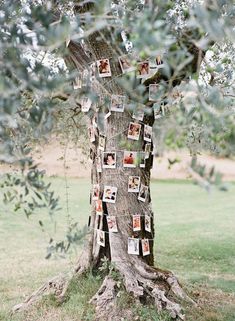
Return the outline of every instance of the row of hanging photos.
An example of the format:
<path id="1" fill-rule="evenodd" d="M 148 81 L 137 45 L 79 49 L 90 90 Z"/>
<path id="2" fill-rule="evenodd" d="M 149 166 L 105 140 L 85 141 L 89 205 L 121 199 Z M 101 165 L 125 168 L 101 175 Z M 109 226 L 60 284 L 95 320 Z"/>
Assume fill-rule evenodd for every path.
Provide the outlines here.
<path id="1" fill-rule="evenodd" d="M 139 245 L 141 240 L 142 250 L 143 257 L 150 254 L 150 246 L 149 242 L 150 240 L 146 238 L 142 239 L 132 237 L 128 237 L 128 254 L 135 255 L 140 255 L 140 247 Z M 100 246 L 105 247 L 105 232 L 102 230 L 97 229 L 97 242 Z"/>
<path id="2" fill-rule="evenodd" d="M 159 85 L 157 84 L 150 84 L 149 87 L 149 101 L 154 102 L 153 107 L 155 119 L 160 118 L 164 112 L 164 108 L 162 104 L 156 103 L 156 102 L 159 98 Z M 126 96 L 120 95 L 111 95 L 109 110 L 109 112 L 106 116 L 106 119 L 109 115 L 110 117 L 111 112 L 124 112 L 125 107 L 126 103 Z M 93 102 L 92 101 L 89 97 L 85 96 L 83 97 L 82 97 L 80 102 L 81 104 L 81 111 L 85 113 L 89 111 L 92 106 Z M 141 107 L 142 110 L 137 110 L 137 112 L 134 112 L 132 117 L 141 121 L 143 120 L 144 116 L 144 110 L 145 106 L 143 104 Z M 97 106 L 98 104 L 98 100 L 95 105 Z"/>
<path id="3" fill-rule="evenodd" d="M 132 254 L 139 255 L 139 244 L 140 238 L 130 237 L 128 239 L 128 254 Z M 116 216 L 108 215 L 106 215 L 107 223 L 109 232 L 108 233 L 117 233 L 118 231 Z M 132 226 L 133 232 L 137 232 L 141 231 L 141 215 L 137 214 L 133 215 L 132 216 Z M 143 256 L 148 255 L 150 254 L 149 239 L 145 238 L 141 239 L 142 249 Z M 97 243 L 101 246 L 105 247 L 105 233 L 107 233 L 108 232 L 102 231 L 104 230 L 97 229 Z M 148 215 L 144 215 L 144 230 L 151 233 L 151 217 Z"/>
<path id="4" fill-rule="evenodd" d="M 135 58 L 133 54 L 126 54 L 118 58 L 119 63 L 123 74 L 129 72 L 136 71 L 138 79 L 146 78 L 150 76 L 154 73 L 160 68 L 165 67 L 162 59 L 162 55 L 159 54 L 154 57 L 147 59 L 143 61 L 139 61 Z M 98 76 L 101 78 L 111 77 L 112 75 L 110 63 L 110 59 L 104 58 L 90 64 L 89 70 L 84 70 L 81 76 L 76 78 L 74 84 L 74 89 L 79 89 L 83 87 L 81 86 L 86 86 L 88 79 L 94 79 L 96 75 L 96 72 L 98 72 Z"/>

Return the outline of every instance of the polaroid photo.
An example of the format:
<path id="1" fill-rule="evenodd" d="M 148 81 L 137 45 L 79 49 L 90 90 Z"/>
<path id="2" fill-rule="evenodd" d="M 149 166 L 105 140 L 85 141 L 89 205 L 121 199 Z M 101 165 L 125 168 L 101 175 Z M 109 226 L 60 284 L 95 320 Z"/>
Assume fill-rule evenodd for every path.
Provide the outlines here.
<path id="1" fill-rule="evenodd" d="M 95 130 L 94 126 L 91 126 L 88 128 L 89 132 L 90 141 L 91 143 L 95 142 Z"/>
<path id="2" fill-rule="evenodd" d="M 121 69 L 123 74 L 131 71 L 135 70 L 135 68 L 132 64 L 132 59 L 131 55 L 124 55 L 118 58 Z"/>
<path id="3" fill-rule="evenodd" d="M 148 159 L 150 155 L 151 151 L 151 143 L 146 143 L 145 146 L 145 159 Z"/>
<path id="4" fill-rule="evenodd" d="M 100 78 L 109 77 L 111 77 L 111 69 L 109 59 L 102 59 L 97 61 L 98 73 Z"/>
<path id="5" fill-rule="evenodd" d="M 138 201 L 139 200 L 143 202 L 145 202 L 147 198 L 148 192 L 148 186 L 146 186 L 142 184 L 141 184 L 139 193 L 138 197 Z"/>
<path id="6" fill-rule="evenodd" d="M 145 231 L 150 232 L 151 232 L 151 217 L 149 215 L 145 215 L 144 217 L 145 225 Z"/>
<path id="7" fill-rule="evenodd" d="M 102 165 L 101 158 L 99 155 L 97 158 L 96 169 L 97 167 L 97 172 L 100 173 L 102 172 Z"/>
<path id="8" fill-rule="evenodd" d="M 162 54 L 161 56 L 160 54 L 155 57 L 155 62 L 158 68 L 163 67 L 164 63 L 162 59 Z"/>
<path id="9" fill-rule="evenodd" d="M 103 247 L 105 247 L 105 232 L 103 230 L 99 230 L 98 228 L 97 233 L 97 244 Z"/>
<path id="10" fill-rule="evenodd" d="M 110 215 L 106 216 L 107 220 L 107 224 L 108 226 L 109 232 L 118 232 L 116 217 L 117 216 L 108 216 Z"/>
<path id="11" fill-rule="evenodd" d="M 137 110 L 133 112 L 132 118 L 137 119 L 135 120 L 143 121 L 144 117 L 144 111 L 140 110 Z"/>
<path id="12" fill-rule="evenodd" d="M 132 221 L 133 231 L 141 231 L 141 216 L 138 214 L 136 214 L 132 216 Z"/>
<path id="13" fill-rule="evenodd" d="M 89 71 L 86 69 L 85 68 L 82 72 L 82 87 L 87 87 L 89 85 L 90 81 Z"/>
<path id="14" fill-rule="evenodd" d="M 97 216 L 98 215 L 102 215 L 103 213 L 103 209 L 102 200 L 99 199 L 95 201 L 95 207 Z"/>
<path id="15" fill-rule="evenodd" d="M 165 114 L 164 110 L 164 106 L 163 104 L 155 103 L 153 106 L 154 113 L 154 117 L 155 119 L 159 119 L 163 117 Z"/>
<path id="16" fill-rule="evenodd" d="M 90 77 L 92 81 L 96 78 L 96 74 L 97 70 L 96 68 L 96 64 L 94 62 L 90 64 L 89 69 Z"/>
<path id="17" fill-rule="evenodd" d="M 144 141 L 151 142 L 152 140 L 152 127 L 148 125 L 144 125 Z"/>
<path id="18" fill-rule="evenodd" d="M 148 76 L 150 72 L 150 64 L 148 60 L 145 61 L 141 62 L 138 62 L 137 65 L 137 78 L 143 78 Z"/>
<path id="19" fill-rule="evenodd" d="M 138 176 L 129 176 L 128 181 L 128 192 L 137 193 L 139 192 L 140 184 L 140 177 Z"/>
<path id="20" fill-rule="evenodd" d="M 141 124 L 137 123 L 135 123 L 131 122 L 129 125 L 128 134 L 128 138 L 134 140 L 139 140 L 139 138 L 141 130 Z"/>
<path id="21" fill-rule="evenodd" d="M 128 238 L 128 254 L 137 255 L 139 255 L 139 239 L 137 238 Z"/>
<path id="22" fill-rule="evenodd" d="M 100 188 L 99 184 L 95 184 L 93 185 L 92 196 L 92 200 L 96 200 L 95 201 L 99 199 Z"/>
<path id="23" fill-rule="evenodd" d="M 149 241 L 148 239 L 142 239 L 141 242 L 142 246 L 142 250 L 143 256 L 149 255 L 150 254 L 150 250 Z"/>
<path id="24" fill-rule="evenodd" d="M 81 111 L 84 112 L 88 112 L 92 104 L 92 102 L 90 98 L 88 97 L 83 97 L 81 100 Z"/>
<path id="25" fill-rule="evenodd" d="M 103 152 L 103 168 L 108 168 L 112 169 L 116 168 L 116 152 Z"/>
<path id="26" fill-rule="evenodd" d="M 117 187 L 107 186 L 105 186 L 104 189 L 103 197 L 103 201 L 109 203 L 114 203 L 116 202 L 117 192 Z"/>
<path id="27" fill-rule="evenodd" d="M 82 81 L 81 76 L 77 76 L 74 80 L 73 85 L 74 90 L 81 89 L 82 87 Z"/>
<path id="28" fill-rule="evenodd" d="M 111 99 L 110 110 L 111 111 L 120 112 L 124 112 L 125 102 L 126 98 L 125 96 L 117 95 L 112 95 Z"/>
<path id="29" fill-rule="evenodd" d="M 104 151 L 105 147 L 106 140 L 106 136 L 102 135 L 99 135 L 99 144 L 98 149 L 102 151 Z"/>
<path id="30" fill-rule="evenodd" d="M 145 152 L 139 152 L 138 159 L 139 167 L 141 168 L 145 168 Z"/>
<path id="31" fill-rule="evenodd" d="M 128 151 L 124 151 L 123 163 L 123 167 L 130 168 L 134 168 L 136 167 L 137 159 L 137 152 Z"/>
<path id="32" fill-rule="evenodd" d="M 157 84 L 150 84 L 149 87 L 149 101 L 156 101 L 158 99 L 159 85 Z"/>

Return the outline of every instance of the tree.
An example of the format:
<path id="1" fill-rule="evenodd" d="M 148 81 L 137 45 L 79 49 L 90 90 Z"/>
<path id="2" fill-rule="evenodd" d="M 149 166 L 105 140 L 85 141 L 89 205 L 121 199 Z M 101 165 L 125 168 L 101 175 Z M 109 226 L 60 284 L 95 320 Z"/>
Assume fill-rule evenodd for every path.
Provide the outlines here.
<path id="1" fill-rule="evenodd" d="M 39 95 L 39 106 L 32 107 L 35 89 L 28 85 L 20 91 L 29 93 L 29 106 L 26 111 L 32 119 L 26 124 L 31 124 L 34 119 L 48 128 L 48 124 L 44 122 L 42 110 L 50 113 L 50 109 L 44 103 L 49 103 L 53 111 L 59 99 L 75 105 L 69 107 L 74 116 L 85 106 L 84 98 L 91 102 L 91 108 L 87 108 L 86 117 L 91 136 L 92 186 L 99 185 L 98 200 L 102 200 L 103 214 L 97 216 L 96 201 L 92 199 L 92 208 L 87 246 L 82 257 L 75 269 L 76 274 L 83 273 L 89 269 L 96 269 L 101 266 L 104 259 L 108 260 L 113 268 L 120 274 L 127 291 L 141 301 L 153 300 L 158 310 L 167 309 L 173 318 L 185 318 L 177 301 L 178 298 L 194 303 L 184 292 L 174 274 L 154 267 L 153 247 L 154 243 L 154 221 L 151 207 L 150 182 L 150 172 L 153 160 L 153 144 L 150 138 L 150 151 L 146 151 L 146 138 L 143 130 L 153 126 L 157 114 L 154 109 L 170 113 L 169 105 L 176 103 L 181 95 L 181 88 L 185 89 L 190 79 L 194 79 L 199 89 L 199 74 L 202 61 L 208 48 L 214 44 L 215 36 L 212 32 L 206 35 L 205 30 L 200 24 L 203 15 L 209 19 L 209 26 L 213 24 L 220 16 L 216 2 L 207 1 L 206 5 L 189 7 L 184 3 L 175 7 L 171 1 L 164 3 L 160 1 L 143 3 L 114 1 L 112 5 L 107 1 L 88 2 L 76 1 L 73 9 L 80 22 L 81 32 L 72 33 L 66 53 L 65 60 L 72 76 L 76 82 L 76 77 L 88 75 L 87 82 L 77 93 L 61 88 L 62 79 L 58 84 L 58 78 L 52 86 L 53 91 L 58 90 L 59 94 Z M 141 82 L 133 72 L 123 75 L 119 60 L 120 56 L 127 54 L 128 36 L 141 63 L 159 54 L 159 48 L 166 51 L 164 58 L 165 68 L 158 68 Z M 117 282 L 110 272 L 105 278 L 101 288 L 91 301 L 96 304 L 99 317 L 103 320 L 109 310 L 112 319 L 112 306 L 118 291 Z M 61 43 L 65 42 L 67 34 L 62 32 L 68 27 L 68 21 L 64 17 L 59 20 L 58 12 L 52 9 L 53 15 L 46 21 L 41 6 L 38 12 L 31 7 L 30 16 L 35 14 L 36 22 L 40 12 L 44 18 L 40 21 L 48 31 L 58 20 L 58 29 L 52 29 L 50 33 L 39 34 L 38 41 L 49 41 L 46 45 L 53 48 L 55 43 L 50 44 L 50 36 L 64 35 Z M 27 306 L 46 290 L 59 286 L 58 297 L 63 298 L 69 281 L 65 278 L 53 280 L 44 286 L 24 303 L 14 309 L 19 310 Z M 123 168 L 123 157 L 125 151 L 129 152 L 129 156 L 138 152 L 139 157 L 144 151 L 145 167 L 140 167 L 138 161 L 135 167 Z M 110 63 L 112 78 L 101 78 L 97 69 L 94 77 L 92 63 L 108 59 Z M 128 254 L 128 238 L 130 242 L 137 241 L 137 248 L 140 244 L 138 239 L 149 240 L 149 256 L 140 250 L 138 255 Z M 100 159 L 105 156 L 100 152 L 102 135 L 105 135 L 105 152 L 115 160 L 116 165 L 98 171 Z M 118 95 L 126 98 L 124 112 L 113 111 L 109 115 L 109 106 L 113 103 L 112 98 L 117 104 Z M 133 180 L 138 177 L 133 189 L 141 182 L 145 189 L 145 194 L 128 192 L 128 180 Z M 118 233 L 109 231 L 108 224 L 108 217 L 115 217 L 118 225 Z M 133 231 L 133 214 L 140 214 L 141 230 Z M 148 90 L 151 85 L 157 85 L 158 92 L 153 101 L 149 101 Z M 177 9 L 182 18 L 177 20 L 180 27 L 175 29 L 170 22 Z M 131 112 L 145 111 L 143 120 L 134 119 Z M 117 188 L 115 198 L 110 201 L 108 193 L 112 191 L 112 187 Z M 202 96 L 196 96 L 194 103 L 203 105 Z M 16 111 L 23 120 L 24 110 L 19 110 L 17 104 Z M 138 133 L 130 133 L 132 122 Z M 55 206 L 56 200 L 49 198 L 49 205 Z M 223 12 L 228 12 L 229 3 L 225 3 Z M 34 170 L 28 159 L 23 162 L 29 165 L 29 169 Z M 146 228 L 146 222 L 150 218 L 150 228 Z M 12 71 L 8 79 L 15 79 Z M 35 67 L 34 74 L 41 66 L 40 64 Z M 6 135 L 9 135 L 9 124 L 6 128 Z M 225 23 L 230 24 L 230 16 Z M 220 30 L 224 30 L 224 25 L 220 25 Z M 207 95 L 207 105 L 211 103 Z M 59 8 L 63 14 L 64 7 Z M 102 198 L 106 191 L 106 199 Z M 137 69 L 138 61 L 134 64 Z M 29 28 L 34 30 L 29 23 Z M 158 40 L 161 33 L 162 39 Z M 214 70 L 208 72 L 213 74 Z M 180 104 L 184 103 L 181 99 Z"/>

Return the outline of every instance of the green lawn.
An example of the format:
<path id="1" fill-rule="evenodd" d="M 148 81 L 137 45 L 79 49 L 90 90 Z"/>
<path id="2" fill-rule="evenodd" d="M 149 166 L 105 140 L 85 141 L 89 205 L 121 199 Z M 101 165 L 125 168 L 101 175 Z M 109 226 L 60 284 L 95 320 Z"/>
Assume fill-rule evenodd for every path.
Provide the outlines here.
<path id="1" fill-rule="evenodd" d="M 235 184 L 231 185 L 228 192 L 222 192 L 214 190 L 209 194 L 199 187 L 186 182 L 153 181 L 151 186 L 153 207 L 155 214 L 156 242 L 155 250 L 156 264 L 160 267 L 174 271 L 184 286 L 191 295 L 198 300 L 202 310 L 187 308 L 188 320 L 195 321 L 235 321 L 235 315 L 235 242 Z M 79 221 L 81 228 L 87 223 L 89 212 L 89 196 L 90 184 L 88 180 L 82 179 L 69 179 L 67 188 L 64 180 L 60 178 L 52 178 L 55 191 L 60 195 L 62 210 L 56 214 L 56 224 L 43 211 L 28 219 L 19 213 L 12 213 L 2 204 L 0 214 L 0 320 L 11 321 L 75 321 L 93 320 L 87 311 L 86 301 L 98 287 L 100 281 L 91 276 L 87 281 L 82 280 L 79 286 L 80 292 L 75 289 L 70 299 L 64 304 L 58 307 L 52 302 L 47 301 L 42 303 L 28 313 L 16 315 L 11 318 L 8 312 L 12 305 L 20 302 L 46 279 L 72 267 L 81 247 L 79 246 L 65 258 L 60 258 L 45 260 L 46 249 L 50 235 L 54 236 L 55 230 L 58 238 L 64 234 L 69 216 Z M 38 223 L 38 219 L 43 220 L 47 230 L 42 233 Z M 143 317 L 143 320 L 164 320 L 155 316 L 149 317 Z"/>

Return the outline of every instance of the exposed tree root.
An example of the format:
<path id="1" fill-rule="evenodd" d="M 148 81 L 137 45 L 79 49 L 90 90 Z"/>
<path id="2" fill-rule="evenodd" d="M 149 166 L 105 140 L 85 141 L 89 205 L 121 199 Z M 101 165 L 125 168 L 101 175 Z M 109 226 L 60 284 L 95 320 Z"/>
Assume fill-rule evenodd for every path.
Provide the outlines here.
<path id="1" fill-rule="evenodd" d="M 64 295 L 67 290 L 69 283 L 71 279 L 71 275 L 60 275 L 53 278 L 46 282 L 38 289 L 34 292 L 23 302 L 14 306 L 12 309 L 12 313 L 19 312 L 25 310 L 26 310 L 32 305 L 39 301 L 42 297 L 47 295 L 52 294 L 59 300 L 61 300 L 64 296 Z"/>
<path id="2" fill-rule="evenodd" d="M 158 311 L 167 310 L 172 318 L 173 319 L 184 320 L 184 315 L 181 307 L 179 303 L 175 302 L 176 299 L 182 299 L 194 304 L 196 303 L 188 297 L 179 284 L 177 279 L 171 272 L 158 270 L 153 267 L 151 272 L 148 266 L 144 263 L 138 266 L 134 265 L 130 262 L 117 263 L 116 267 L 123 278 L 124 285 L 127 291 L 140 301 L 146 301 L 146 299 L 154 303 Z M 102 286 L 90 301 L 92 303 L 96 306 L 97 320 L 113 320 L 113 316 L 112 312 L 118 291 L 116 283 L 111 276 L 107 276 L 104 280 Z"/>

